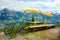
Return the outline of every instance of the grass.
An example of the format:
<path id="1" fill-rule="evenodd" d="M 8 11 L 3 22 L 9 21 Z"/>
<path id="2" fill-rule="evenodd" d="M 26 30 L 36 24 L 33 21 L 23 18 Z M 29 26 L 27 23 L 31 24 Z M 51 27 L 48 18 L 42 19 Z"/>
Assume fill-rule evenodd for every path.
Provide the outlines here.
<path id="1" fill-rule="evenodd" d="M 38 39 L 43 40 L 48 40 L 46 39 L 51 40 L 58 40 L 58 37 L 60 38 L 60 36 L 59 36 L 57 37 L 55 33 L 55 37 L 50 31 L 46 30 L 42 30 L 42 31 L 30 32 L 22 36 L 27 40 L 40 40 Z M 54 29 L 55 29 L 55 28 L 54 27 Z"/>
<path id="2" fill-rule="evenodd" d="M 41 31 L 33 32 L 29 32 L 23 35 L 23 37 L 27 40 L 31 40 L 29 39 L 33 40 L 31 39 L 37 39 L 37 40 L 41 38 L 42 39 L 46 39 L 47 38 L 51 40 L 57 40 L 57 36 L 56 38 L 52 37 L 48 37 L 48 36 L 52 36 L 51 33 L 47 32 L 47 30 L 43 30 Z M 18 26 L 17 26 L 13 28 L 14 29 L 10 31 L 12 32 L 10 36 L 12 35 L 13 38 L 13 35 L 17 32 L 18 28 Z M 29 30 L 28 27 L 30 25 L 26 25 L 26 27 L 24 29 L 28 31 Z M 4 31 L 6 29 L 4 29 L 0 30 L 0 31 Z M 42 24 L 36 24 L 37 25 L 44 25 Z M 46 34 L 49 33 L 49 35 Z M 60 39 L 60 36 L 58 36 L 59 37 Z M 31 23 L 31 25 L 32 25 L 32 24 Z M 47 24 L 46 23 L 46 25 L 47 25 Z M 35 25 L 35 24 L 34 24 L 34 25 Z"/>
<path id="3" fill-rule="evenodd" d="M 5 30 L 5 28 L 1 29 L 0 28 L 0 32 L 4 32 Z"/>

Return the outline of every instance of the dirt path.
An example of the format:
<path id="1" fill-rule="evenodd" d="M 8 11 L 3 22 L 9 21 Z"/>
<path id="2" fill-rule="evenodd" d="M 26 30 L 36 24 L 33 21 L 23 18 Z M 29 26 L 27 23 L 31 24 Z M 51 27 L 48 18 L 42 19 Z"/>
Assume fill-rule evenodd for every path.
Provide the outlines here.
<path id="1" fill-rule="evenodd" d="M 0 32 L 0 40 L 8 40 L 4 33 L 5 32 Z"/>
<path id="2" fill-rule="evenodd" d="M 60 28 L 54 28 L 50 29 L 42 31 L 32 32 L 27 34 L 23 36 L 19 34 L 17 35 L 18 36 L 12 39 L 13 40 L 59 40 L 58 37 L 58 33 L 60 30 Z M 8 40 L 6 36 L 5 37 L 4 32 L 0 32 L 0 40 Z"/>

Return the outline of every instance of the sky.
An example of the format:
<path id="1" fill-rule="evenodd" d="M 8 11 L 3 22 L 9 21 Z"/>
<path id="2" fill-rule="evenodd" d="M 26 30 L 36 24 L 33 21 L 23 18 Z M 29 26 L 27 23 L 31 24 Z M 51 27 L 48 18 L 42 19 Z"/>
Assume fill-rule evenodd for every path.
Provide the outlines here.
<path id="1" fill-rule="evenodd" d="M 60 15 L 60 0 L 27 0 L 29 1 L 25 0 L 0 0 L 0 10 L 5 9 L 3 8 L 7 8 L 11 10 L 22 11 L 26 9 L 38 9 L 45 12 L 45 11 L 48 12 L 58 12 Z"/>

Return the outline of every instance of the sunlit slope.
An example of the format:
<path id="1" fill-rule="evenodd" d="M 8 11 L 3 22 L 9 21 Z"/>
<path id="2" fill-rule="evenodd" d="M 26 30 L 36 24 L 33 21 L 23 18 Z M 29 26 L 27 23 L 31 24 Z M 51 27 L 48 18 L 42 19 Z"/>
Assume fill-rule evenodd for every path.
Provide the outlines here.
<path id="1" fill-rule="evenodd" d="M 38 13 L 37 14 L 41 13 L 46 16 L 52 16 L 54 15 L 48 12 L 41 12 L 41 10 L 33 9 L 27 9 L 23 11 L 26 13 L 30 12 L 34 13 Z"/>
<path id="2" fill-rule="evenodd" d="M 36 13 L 41 13 L 41 10 L 33 9 L 28 9 L 24 10 L 25 13 L 29 12 Z"/>
<path id="3" fill-rule="evenodd" d="M 48 16 L 52 16 L 54 15 L 48 12 L 45 12 L 41 14 L 44 14 L 42 15 Z"/>

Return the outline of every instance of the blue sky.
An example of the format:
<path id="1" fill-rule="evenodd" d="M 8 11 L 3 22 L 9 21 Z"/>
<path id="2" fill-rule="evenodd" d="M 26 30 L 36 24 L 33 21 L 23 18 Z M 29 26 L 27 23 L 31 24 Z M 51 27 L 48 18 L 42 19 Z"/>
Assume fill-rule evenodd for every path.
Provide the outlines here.
<path id="1" fill-rule="evenodd" d="M 29 1 L 25 0 L 0 0 L 0 10 L 4 8 L 7 8 L 11 10 L 23 11 L 25 9 L 38 9 L 43 11 L 52 12 L 56 12 L 60 13 L 60 0 L 27 0 Z"/>

